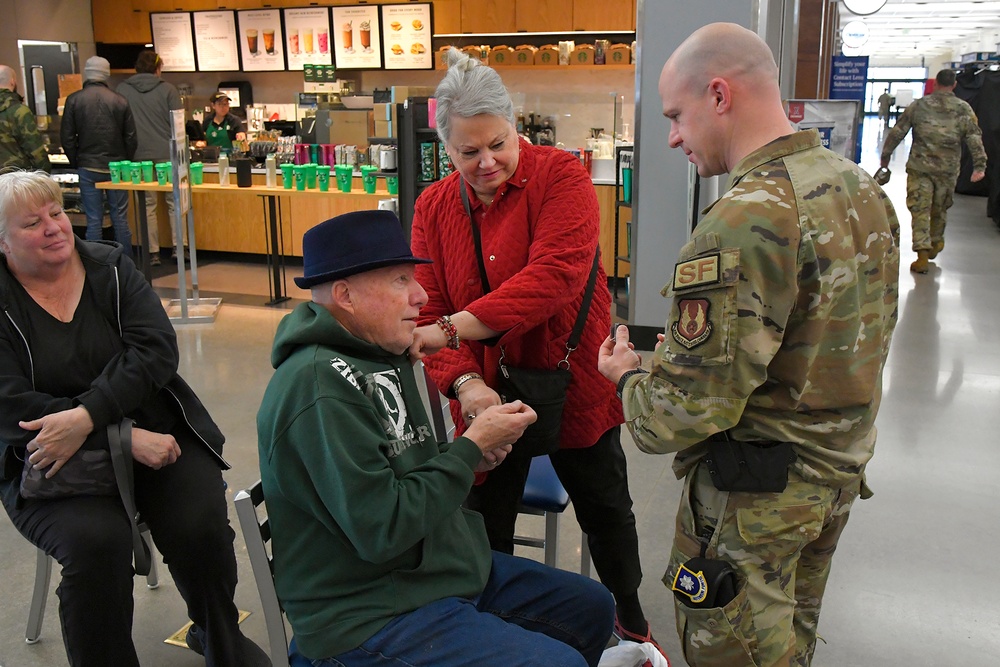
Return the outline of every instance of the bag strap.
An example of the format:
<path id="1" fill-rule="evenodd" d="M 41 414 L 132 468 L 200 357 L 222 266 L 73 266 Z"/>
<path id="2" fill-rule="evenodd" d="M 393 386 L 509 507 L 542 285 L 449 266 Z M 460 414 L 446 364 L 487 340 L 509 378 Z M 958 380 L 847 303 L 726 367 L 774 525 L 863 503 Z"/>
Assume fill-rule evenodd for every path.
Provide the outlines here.
<path id="1" fill-rule="evenodd" d="M 138 513 L 135 506 L 133 461 L 131 453 L 132 445 L 132 420 L 126 419 L 120 423 L 108 424 L 107 431 L 111 456 L 120 495 L 131 525 L 135 570 L 138 575 L 148 575 L 151 568 L 151 556 L 148 546 L 141 536 L 137 523 Z"/>
<path id="2" fill-rule="evenodd" d="M 569 365 L 568 359 L 570 354 L 578 347 L 586 321 L 595 288 L 598 271 L 600 252 L 599 246 L 596 251 L 581 307 L 566 345 L 568 351 L 566 357 L 559 363 Z M 486 272 L 483 256 L 480 232 L 472 214 L 465 181 L 460 176 L 458 180 L 462 202 L 470 222 L 484 295 L 491 291 Z"/>

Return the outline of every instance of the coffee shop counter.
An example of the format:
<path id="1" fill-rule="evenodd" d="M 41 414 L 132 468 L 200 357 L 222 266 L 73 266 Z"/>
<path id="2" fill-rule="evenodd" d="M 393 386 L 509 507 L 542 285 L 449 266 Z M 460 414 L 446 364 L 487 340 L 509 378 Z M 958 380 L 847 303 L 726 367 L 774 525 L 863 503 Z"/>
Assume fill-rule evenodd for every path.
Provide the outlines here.
<path id="1" fill-rule="evenodd" d="M 267 194 L 275 197 L 280 211 L 283 254 L 287 256 L 302 256 L 302 234 L 313 226 L 332 217 L 353 211 L 377 209 L 379 201 L 393 196 L 386 191 L 384 179 L 379 179 L 375 194 L 364 193 L 360 177 L 355 178 L 351 192 L 308 190 L 302 192 L 278 188 L 266 188 L 266 174 L 253 174 L 253 187 L 241 188 L 235 184 L 235 173 L 231 174 L 229 186 L 219 186 L 217 173 L 208 173 L 206 168 L 203 185 L 192 185 L 192 204 L 197 248 L 201 250 L 261 254 L 267 254 L 268 230 Z M 160 200 L 157 219 L 161 247 L 171 246 L 170 226 L 161 200 L 171 192 L 171 186 L 146 183 L 139 185 L 109 183 L 98 184 L 101 188 L 145 191 L 146 197 L 155 196 Z M 130 197 L 129 217 L 134 235 L 136 230 L 135 199 Z"/>

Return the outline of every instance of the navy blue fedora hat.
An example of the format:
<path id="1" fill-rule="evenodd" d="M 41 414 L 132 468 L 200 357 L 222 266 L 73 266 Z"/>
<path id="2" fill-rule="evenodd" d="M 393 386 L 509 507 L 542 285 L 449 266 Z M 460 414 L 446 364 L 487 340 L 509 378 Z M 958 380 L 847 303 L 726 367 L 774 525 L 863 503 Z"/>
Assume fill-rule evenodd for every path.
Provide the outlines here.
<path id="1" fill-rule="evenodd" d="M 401 264 L 431 263 L 432 260 L 413 256 L 405 238 L 400 221 L 394 213 L 384 210 L 369 210 L 347 213 L 327 220 L 308 230 L 303 236 L 304 276 L 293 279 L 297 286 L 303 289 L 377 268 Z"/>

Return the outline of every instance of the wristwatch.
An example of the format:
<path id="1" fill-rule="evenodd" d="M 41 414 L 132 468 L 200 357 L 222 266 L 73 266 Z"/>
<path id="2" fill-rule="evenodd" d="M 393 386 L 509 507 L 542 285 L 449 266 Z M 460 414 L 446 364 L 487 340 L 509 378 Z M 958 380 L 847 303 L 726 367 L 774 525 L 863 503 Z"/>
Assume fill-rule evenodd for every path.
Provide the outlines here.
<path id="1" fill-rule="evenodd" d="M 618 398 L 622 399 L 623 390 L 628 379 L 632 376 L 638 374 L 645 374 L 649 372 L 641 368 L 636 368 L 625 372 L 621 376 L 617 384 L 616 393 Z"/>

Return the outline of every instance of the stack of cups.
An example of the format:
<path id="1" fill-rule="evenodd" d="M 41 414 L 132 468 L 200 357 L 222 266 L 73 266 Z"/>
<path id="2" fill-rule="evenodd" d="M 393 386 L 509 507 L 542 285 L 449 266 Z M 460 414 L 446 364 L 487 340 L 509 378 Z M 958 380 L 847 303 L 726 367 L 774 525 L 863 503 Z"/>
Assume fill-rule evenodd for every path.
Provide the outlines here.
<path id="1" fill-rule="evenodd" d="M 398 176 L 386 176 L 386 184 L 387 190 L 390 195 L 398 195 Z"/>
<path id="2" fill-rule="evenodd" d="M 298 191 L 303 191 L 306 189 L 307 177 L 307 168 L 305 164 L 293 166 L 293 172 L 295 184 L 295 189 Z"/>
<path id="3" fill-rule="evenodd" d="M 140 162 L 141 166 L 142 182 L 153 182 L 154 178 L 154 165 L 153 161 L 149 160 Z"/>
<path id="4" fill-rule="evenodd" d="M 129 162 L 129 171 L 131 180 L 133 184 L 142 184 L 142 166 L 140 162 Z"/>
<path id="5" fill-rule="evenodd" d="M 287 190 L 292 189 L 294 181 L 294 165 L 290 163 L 282 163 L 280 166 L 282 174 L 282 182 L 283 188 Z"/>
<path id="6" fill-rule="evenodd" d="M 319 165 L 317 168 L 317 179 L 319 190 L 325 192 L 329 191 L 331 167 L 328 165 Z"/>
<path id="7" fill-rule="evenodd" d="M 122 170 L 124 165 L 126 170 L 128 169 L 129 161 L 112 161 L 108 166 L 112 183 L 120 183 L 122 180 Z"/>
<path id="8" fill-rule="evenodd" d="M 318 164 L 314 162 L 310 162 L 305 165 L 306 171 L 306 179 L 307 183 L 306 187 L 309 189 L 316 189 L 317 185 L 317 174 Z"/>
<path id="9" fill-rule="evenodd" d="M 191 162 L 190 167 L 191 183 L 194 185 L 203 185 L 203 162 Z"/>

